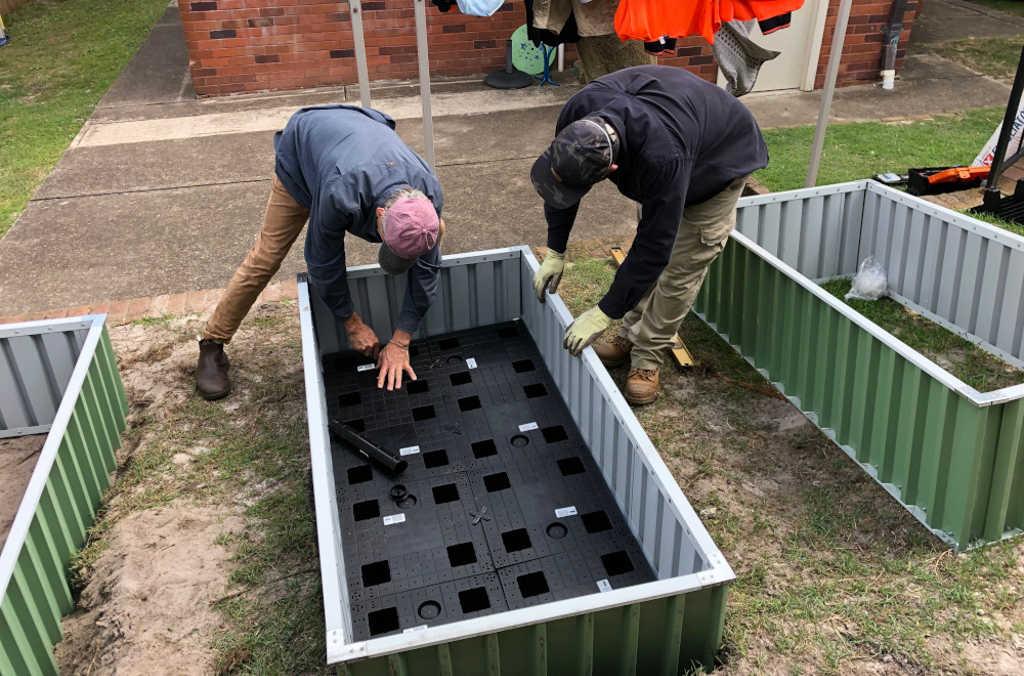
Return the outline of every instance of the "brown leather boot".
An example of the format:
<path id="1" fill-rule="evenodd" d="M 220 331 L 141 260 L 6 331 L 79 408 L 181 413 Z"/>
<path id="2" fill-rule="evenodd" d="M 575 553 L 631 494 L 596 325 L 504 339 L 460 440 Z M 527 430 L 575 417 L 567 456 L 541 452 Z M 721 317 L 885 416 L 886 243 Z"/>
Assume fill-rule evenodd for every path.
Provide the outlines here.
<path id="1" fill-rule="evenodd" d="M 227 396 L 231 390 L 231 385 L 228 372 L 230 365 L 221 342 L 208 339 L 199 340 L 200 351 L 196 373 L 196 383 L 199 394 L 206 400 L 216 400 Z"/>
<path id="2" fill-rule="evenodd" d="M 594 350 L 604 365 L 609 368 L 617 367 L 623 365 L 629 356 L 633 344 L 626 338 L 616 333 L 609 336 L 604 336 L 593 345 Z"/>
<path id="3" fill-rule="evenodd" d="M 628 373 L 624 394 L 625 398 L 631 405 L 644 405 L 652 403 L 658 398 L 660 391 L 659 369 L 649 369 L 633 368 Z"/>

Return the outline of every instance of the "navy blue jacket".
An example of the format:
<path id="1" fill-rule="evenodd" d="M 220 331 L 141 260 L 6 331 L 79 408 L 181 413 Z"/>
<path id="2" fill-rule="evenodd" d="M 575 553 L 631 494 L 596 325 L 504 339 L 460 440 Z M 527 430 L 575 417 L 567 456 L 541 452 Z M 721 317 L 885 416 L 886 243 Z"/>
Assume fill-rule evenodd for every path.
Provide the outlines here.
<path id="1" fill-rule="evenodd" d="M 293 198 L 310 211 L 304 257 L 313 286 L 340 319 L 351 317 L 353 306 L 347 282 L 344 239 L 347 232 L 372 243 L 381 243 L 376 224 L 376 210 L 397 190 L 406 186 L 422 191 L 432 202 L 440 217 L 443 206 L 443 195 L 439 182 L 427 164 L 398 137 L 393 118 L 376 110 L 343 105 L 302 108 L 292 116 L 285 128 L 275 136 L 276 174 Z M 407 286 L 397 327 L 414 334 L 436 295 L 441 263 L 440 249 L 439 244 L 419 258 L 407 274 Z"/>
<path id="2" fill-rule="evenodd" d="M 617 170 L 608 177 L 623 195 L 642 204 L 642 215 L 633 245 L 599 307 L 609 316 L 617 319 L 633 308 L 667 266 L 686 205 L 702 203 L 726 188 L 735 179 L 742 178 L 767 165 L 767 149 L 756 122 L 746 107 L 728 92 L 681 69 L 667 66 L 640 66 L 620 70 L 592 81 L 566 103 L 557 122 L 556 134 L 566 126 L 590 114 L 599 114 L 617 130 L 620 141 Z M 564 253 L 579 205 L 562 210 L 545 207 L 548 230 L 548 247 Z"/>

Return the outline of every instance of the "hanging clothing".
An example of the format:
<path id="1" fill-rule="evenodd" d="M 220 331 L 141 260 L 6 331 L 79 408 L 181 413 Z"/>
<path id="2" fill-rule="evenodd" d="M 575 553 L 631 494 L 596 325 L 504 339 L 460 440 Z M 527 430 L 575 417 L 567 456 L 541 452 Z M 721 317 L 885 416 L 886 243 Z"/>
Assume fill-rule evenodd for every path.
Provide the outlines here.
<path id="1" fill-rule="evenodd" d="M 772 33 L 789 27 L 791 23 L 791 11 L 780 15 L 759 21 L 759 26 L 763 35 L 768 35 Z"/>
<path id="2" fill-rule="evenodd" d="M 614 21 L 615 32 L 623 39 L 636 39 L 650 42 L 666 35 L 677 37 L 700 35 L 713 44 L 715 35 L 724 23 L 739 21 L 770 19 L 799 9 L 805 0 L 620 0 Z"/>
<path id="3" fill-rule="evenodd" d="M 779 56 L 781 52 L 766 49 L 755 43 L 751 37 L 757 22 L 751 21 L 735 21 L 723 24 L 716 35 L 716 39 L 712 47 L 715 59 L 727 82 L 729 91 L 736 97 L 743 96 L 753 89 L 762 64 Z"/>
<path id="4" fill-rule="evenodd" d="M 574 15 L 571 15 L 559 31 L 553 31 L 534 27 L 534 0 L 525 0 L 526 22 L 528 38 L 537 46 L 544 44 L 550 47 L 556 47 L 561 44 L 578 42 L 580 38 Z"/>
<path id="5" fill-rule="evenodd" d="M 673 37 L 667 37 L 663 36 L 658 40 L 645 42 L 644 45 L 645 51 L 653 54 L 670 53 L 675 52 L 677 45 L 677 39 Z"/>
<path id="6" fill-rule="evenodd" d="M 534 18 L 532 24 L 535 28 L 560 33 L 571 18 L 574 18 L 580 37 L 594 37 L 614 34 L 615 30 L 614 22 L 618 0 L 592 0 L 586 3 L 579 0 L 533 0 L 533 12 Z"/>
<path id="7" fill-rule="evenodd" d="M 643 43 L 636 41 L 621 41 L 615 34 L 590 37 L 581 37 L 577 45 L 577 51 L 580 57 L 578 64 L 580 79 L 585 84 L 605 75 L 634 66 L 654 65 L 657 61 L 655 56 L 645 51 Z"/>

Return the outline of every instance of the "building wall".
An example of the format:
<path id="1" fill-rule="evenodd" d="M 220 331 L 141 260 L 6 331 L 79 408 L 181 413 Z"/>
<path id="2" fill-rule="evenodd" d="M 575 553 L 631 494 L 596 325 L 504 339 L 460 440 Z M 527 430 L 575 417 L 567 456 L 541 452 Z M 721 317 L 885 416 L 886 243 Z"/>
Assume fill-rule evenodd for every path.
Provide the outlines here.
<path id="1" fill-rule="evenodd" d="M 348 2 L 317 0 L 179 0 L 196 91 L 203 96 L 276 89 L 290 89 L 354 83 L 357 79 Z M 505 41 L 526 18 L 522 0 L 509 0 L 490 18 L 464 16 L 454 7 L 446 14 L 430 3 L 427 7 L 428 38 L 431 73 L 436 76 L 463 76 L 487 73 L 504 65 Z M 417 77 L 416 48 L 412 0 L 365 0 L 362 8 L 370 80 L 408 79 Z M 855 0 L 839 84 L 854 84 L 877 79 L 883 44 L 882 29 L 887 19 L 889 3 L 872 0 Z M 708 80 L 715 80 L 717 70 L 710 47 L 699 36 L 679 41 L 675 56 L 659 58 L 661 63 L 685 67 Z M 825 71 L 838 0 L 831 0 L 818 76 L 819 87 Z M 567 53 L 567 65 L 575 58 L 571 48 Z M 908 18 L 918 3 L 909 3 Z M 908 19 L 904 33 L 908 38 L 911 24 Z"/>

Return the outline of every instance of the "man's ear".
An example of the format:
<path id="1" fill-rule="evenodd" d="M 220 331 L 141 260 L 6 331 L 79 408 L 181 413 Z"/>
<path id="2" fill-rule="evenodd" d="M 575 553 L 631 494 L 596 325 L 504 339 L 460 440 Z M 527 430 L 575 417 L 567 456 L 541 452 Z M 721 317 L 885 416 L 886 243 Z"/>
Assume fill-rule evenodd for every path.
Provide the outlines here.
<path id="1" fill-rule="evenodd" d="M 615 172 L 619 167 L 618 165 L 614 163 L 610 165 L 609 173 Z"/>

